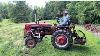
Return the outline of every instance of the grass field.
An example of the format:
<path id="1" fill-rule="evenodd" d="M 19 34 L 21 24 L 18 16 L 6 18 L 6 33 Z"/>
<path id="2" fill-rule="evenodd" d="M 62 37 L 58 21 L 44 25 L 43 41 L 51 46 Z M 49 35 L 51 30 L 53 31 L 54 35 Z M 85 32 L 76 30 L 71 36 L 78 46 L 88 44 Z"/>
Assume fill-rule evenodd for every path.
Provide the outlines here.
<path id="1" fill-rule="evenodd" d="M 17 24 L 13 23 L 8 20 L 3 20 L 3 22 L 0 22 L 0 56 L 100 56 L 100 38 L 96 38 L 92 33 L 85 31 L 83 27 L 79 26 L 76 27 L 76 29 L 80 29 L 81 30 L 85 33 L 87 38 L 87 42 L 86 45 L 82 46 L 78 45 L 75 45 L 71 48 L 73 49 L 67 50 L 69 51 L 65 50 L 60 50 L 53 48 L 53 46 L 51 44 L 50 36 L 47 36 L 47 38 L 44 38 L 42 42 L 37 44 L 37 46 L 35 48 L 31 49 L 29 49 L 25 48 L 24 44 L 23 31 L 24 24 Z M 54 21 L 47 21 L 53 24 L 54 23 L 56 22 Z"/>

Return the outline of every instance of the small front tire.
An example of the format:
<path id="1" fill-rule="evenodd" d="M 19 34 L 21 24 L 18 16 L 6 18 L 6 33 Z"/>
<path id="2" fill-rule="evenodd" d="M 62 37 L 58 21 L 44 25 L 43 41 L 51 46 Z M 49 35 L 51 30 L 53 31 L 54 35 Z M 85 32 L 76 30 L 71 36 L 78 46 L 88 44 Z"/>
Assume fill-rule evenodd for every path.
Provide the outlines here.
<path id="1" fill-rule="evenodd" d="M 25 42 L 25 46 L 28 48 L 34 48 L 36 46 L 36 42 L 35 39 L 26 38 Z"/>

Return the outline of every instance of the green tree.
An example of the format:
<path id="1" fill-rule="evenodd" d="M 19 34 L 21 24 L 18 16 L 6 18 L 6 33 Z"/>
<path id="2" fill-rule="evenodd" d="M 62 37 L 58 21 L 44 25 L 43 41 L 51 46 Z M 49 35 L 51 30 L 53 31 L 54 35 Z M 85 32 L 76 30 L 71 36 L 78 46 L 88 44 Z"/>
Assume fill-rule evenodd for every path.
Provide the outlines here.
<path id="1" fill-rule="evenodd" d="M 66 7 L 66 3 L 68 2 L 64 1 L 51 1 L 47 3 L 46 4 L 46 5 L 44 9 L 44 18 L 47 19 L 55 19 L 56 16 L 58 12 L 64 10 Z"/>
<path id="2" fill-rule="evenodd" d="M 17 1 L 15 6 L 12 11 L 12 14 L 14 22 L 18 23 L 19 22 L 29 22 L 30 20 L 30 16 L 29 16 L 32 11 L 33 10 L 29 7 L 27 7 L 29 6 L 25 4 L 25 1 Z"/>
<path id="3" fill-rule="evenodd" d="M 0 18 L 7 19 L 9 18 L 8 13 L 8 4 L 3 3 L 5 4 L 0 3 Z"/>
<path id="4" fill-rule="evenodd" d="M 82 23 L 83 25 L 84 21 L 88 21 L 92 23 L 99 23 L 100 22 L 100 18 L 99 20 L 100 16 L 99 13 L 100 15 L 100 10 L 99 5 L 100 7 L 100 2 L 90 1 L 83 1 L 79 2 L 77 1 L 75 2 L 70 2 L 70 3 L 66 5 L 66 7 L 70 13 L 71 17 L 80 21 L 79 22 L 81 25 Z"/>

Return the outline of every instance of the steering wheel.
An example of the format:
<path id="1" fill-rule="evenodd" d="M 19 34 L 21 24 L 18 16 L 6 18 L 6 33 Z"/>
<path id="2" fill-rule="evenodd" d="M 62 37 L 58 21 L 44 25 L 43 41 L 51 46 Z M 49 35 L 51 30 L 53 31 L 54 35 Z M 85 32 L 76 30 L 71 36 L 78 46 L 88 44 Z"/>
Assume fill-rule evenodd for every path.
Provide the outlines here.
<path id="1" fill-rule="evenodd" d="M 59 21 L 59 17 L 56 17 L 57 21 L 57 23 L 61 22 Z"/>

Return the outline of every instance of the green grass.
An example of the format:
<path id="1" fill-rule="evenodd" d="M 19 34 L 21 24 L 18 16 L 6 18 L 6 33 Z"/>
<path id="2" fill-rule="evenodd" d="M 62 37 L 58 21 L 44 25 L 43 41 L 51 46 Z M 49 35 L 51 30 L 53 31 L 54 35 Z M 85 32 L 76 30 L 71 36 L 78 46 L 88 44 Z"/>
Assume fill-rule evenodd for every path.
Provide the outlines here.
<path id="1" fill-rule="evenodd" d="M 37 44 L 37 46 L 35 48 L 31 49 L 29 49 L 25 48 L 24 43 L 23 32 L 24 24 L 17 24 L 13 23 L 8 20 L 3 20 L 3 22 L 0 22 L 0 56 L 23 56 L 27 55 L 25 54 L 26 52 L 28 56 L 99 56 L 100 54 L 100 38 L 96 38 L 92 33 L 85 31 L 83 27 L 79 26 L 76 27 L 76 29 L 80 29 L 81 30 L 85 33 L 87 38 L 87 42 L 86 45 L 82 46 L 78 45 L 74 45 L 71 50 L 60 50 L 53 48 L 53 46 L 51 44 L 51 40 L 50 36 L 47 36 L 47 38 L 44 38 L 42 42 Z M 51 23 L 52 23 L 52 24 L 56 22 L 57 21 L 50 20 L 48 21 L 46 21 Z"/>

